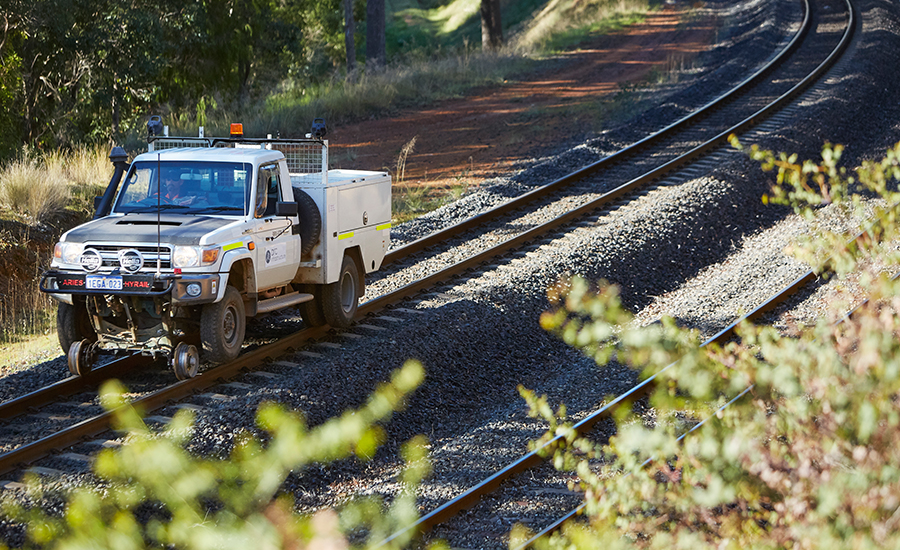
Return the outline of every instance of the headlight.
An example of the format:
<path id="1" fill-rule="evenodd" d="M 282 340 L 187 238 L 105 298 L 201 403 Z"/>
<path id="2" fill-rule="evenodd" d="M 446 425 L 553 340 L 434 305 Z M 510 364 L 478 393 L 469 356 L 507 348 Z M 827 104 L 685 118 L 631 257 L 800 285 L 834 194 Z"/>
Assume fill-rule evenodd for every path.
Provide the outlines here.
<path id="1" fill-rule="evenodd" d="M 80 256 L 84 250 L 84 243 L 75 243 L 59 242 L 55 245 L 54 252 L 54 259 L 64 264 L 78 264 Z"/>
<path id="2" fill-rule="evenodd" d="M 212 248 L 204 248 L 196 246 L 175 246 L 173 251 L 172 262 L 172 267 L 179 268 L 195 267 L 203 265 L 211 265 L 217 260 L 219 249 L 218 247 Z"/>

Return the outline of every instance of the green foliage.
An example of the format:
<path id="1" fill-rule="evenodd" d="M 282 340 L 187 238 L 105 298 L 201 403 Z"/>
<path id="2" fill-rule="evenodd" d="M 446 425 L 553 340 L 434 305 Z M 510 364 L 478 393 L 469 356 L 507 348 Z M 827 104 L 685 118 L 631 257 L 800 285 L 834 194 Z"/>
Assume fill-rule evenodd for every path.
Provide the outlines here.
<path id="1" fill-rule="evenodd" d="M 21 130 L 17 115 L 21 110 L 19 91 L 22 85 L 22 59 L 13 48 L 5 48 L 0 43 L 0 160 L 12 157 L 21 145 Z M 19 31 L 7 34 L 1 42 L 20 43 L 23 37 Z"/>
<path id="2" fill-rule="evenodd" d="M 381 70 L 345 72 L 343 0 L 206 0 L 189 4 L 172 0 L 130 2 L 63 0 L 9 0 L 3 14 L 5 24 L 0 30 L 0 162 L 12 158 L 22 143 L 43 150 L 111 139 L 136 147 L 144 136 L 147 114 L 161 114 L 173 128 L 219 127 L 239 119 L 259 136 L 267 133 L 302 134 L 313 117 L 325 116 L 333 122 L 380 114 L 401 105 L 419 104 L 456 95 L 475 86 L 498 83 L 524 66 L 520 56 L 472 59 L 472 51 L 480 48 L 479 1 L 465 0 L 394 3 L 387 24 L 387 49 L 392 68 L 385 77 Z M 530 50 L 563 31 L 568 44 L 598 30 L 597 20 L 645 5 L 601 0 L 553 2 L 528 0 L 503 3 L 503 22 L 521 51 Z M 365 0 L 353 0 L 356 49 L 361 51 L 365 35 Z M 582 25 L 574 29 L 569 21 L 578 20 Z"/>
<path id="3" fill-rule="evenodd" d="M 516 49 L 556 52 L 570 48 L 582 42 L 589 36 L 606 34 L 643 21 L 648 8 L 646 0 L 599 0 L 592 2 L 581 2 L 577 0 L 563 0 L 548 3 L 532 15 L 519 33 L 514 36 L 512 42 Z"/>
<path id="4" fill-rule="evenodd" d="M 353 532 L 357 547 L 372 548 L 393 532 L 417 519 L 414 488 L 428 472 L 424 438 L 416 437 L 402 448 L 406 466 L 400 477 L 405 488 L 387 508 L 376 498 L 357 499 L 340 510 L 323 510 L 311 515 L 296 515 L 290 497 L 280 491 L 287 475 L 316 463 L 321 464 L 355 455 L 364 460 L 371 456 L 384 435 L 378 423 L 386 421 L 420 383 L 424 374 L 420 364 L 410 361 L 393 374 L 390 383 L 380 385 L 362 407 L 310 429 L 301 416 L 272 403 L 262 406 L 257 413 L 257 425 L 264 435 L 242 434 L 227 459 L 208 459 L 191 455 L 184 448 L 191 435 L 192 413 L 183 408 L 162 432 L 152 432 L 143 422 L 138 411 L 127 403 L 124 388 L 117 382 L 107 383 L 102 392 L 103 406 L 115 412 L 115 428 L 128 433 L 126 444 L 118 449 L 104 449 L 97 458 L 93 470 L 102 483 L 101 488 L 80 490 L 68 495 L 63 516 L 8 500 L 4 509 L 11 519 L 26 523 L 31 547 L 70 549 L 81 548 L 150 548 L 211 549 L 348 547 L 347 536 Z M 30 478 L 28 491 L 36 503 L 44 496 L 38 479 Z M 400 538 L 384 548 L 398 548 L 409 544 L 409 538 Z"/>
<path id="5" fill-rule="evenodd" d="M 825 318 L 790 339 L 773 328 L 743 323 L 737 331 L 739 341 L 700 348 L 694 335 L 675 326 L 671 319 L 645 328 L 633 327 L 631 314 L 621 307 L 616 289 L 604 285 L 595 293 L 583 279 L 566 280 L 549 292 L 553 309 L 542 316 L 542 325 L 604 364 L 613 357 L 647 374 L 660 373 L 649 402 L 656 414 L 653 423 L 624 412 L 617 418 L 618 432 L 604 446 L 575 434 L 563 408 L 555 413 L 544 399 L 522 389 L 533 416 L 546 419 L 551 427 L 543 442 L 558 434 L 566 437 L 546 450 L 557 468 L 577 471 L 589 522 L 565 527 L 562 533 L 540 543 L 541 548 L 861 548 L 892 548 L 900 545 L 900 416 L 896 404 L 900 394 L 900 283 L 883 275 L 879 265 L 896 265 L 898 160 L 900 143 L 879 162 L 866 162 L 851 179 L 837 164 L 842 148 L 825 146 L 821 162 L 797 162 L 796 156 L 751 149 L 764 168 L 780 170 L 769 200 L 792 205 L 797 212 L 811 217 L 822 204 L 877 214 L 858 237 L 824 231 L 795 250 L 810 258 L 833 244 L 843 242 L 833 257 L 820 260 L 818 269 L 835 269 L 837 278 L 857 274 L 870 300 L 850 318 L 842 318 L 849 302 L 836 302 Z M 851 189 L 856 182 L 877 198 L 875 209 Z M 678 437 L 706 418 L 706 424 L 680 441 Z M 528 534 L 519 526 L 513 534 L 514 544 Z M 725 408 L 727 401 L 750 390 Z"/>

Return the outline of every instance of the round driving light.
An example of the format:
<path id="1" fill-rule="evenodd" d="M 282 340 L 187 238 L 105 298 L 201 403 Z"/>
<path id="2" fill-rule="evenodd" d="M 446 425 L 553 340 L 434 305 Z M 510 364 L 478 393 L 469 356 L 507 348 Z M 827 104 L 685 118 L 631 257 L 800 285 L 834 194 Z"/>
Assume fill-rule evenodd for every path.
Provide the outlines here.
<path id="1" fill-rule="evenodd" d="M 200 295 L 202 290 L 200 283 L 191 283 L 186 286 L 186 293 L 192 297 L 196 297 Z"/>
<path id="2" fill-rule="evenodd" d="M 121 268 L 130 273 L 134 273 L 140 270 L 144 264 L 143 258 L 139 251 L 135 249 L 127 249 L 118 251 L 118 258 Z"/>
<path id="3" fill-rule="evenodd" d="M 81 255 L 79 261 L 82 268 L 88 272 L 95 272 L 101 267 L 103 262 L 102 257 L 98 251 L 94 249 L 86 249 Z"/>

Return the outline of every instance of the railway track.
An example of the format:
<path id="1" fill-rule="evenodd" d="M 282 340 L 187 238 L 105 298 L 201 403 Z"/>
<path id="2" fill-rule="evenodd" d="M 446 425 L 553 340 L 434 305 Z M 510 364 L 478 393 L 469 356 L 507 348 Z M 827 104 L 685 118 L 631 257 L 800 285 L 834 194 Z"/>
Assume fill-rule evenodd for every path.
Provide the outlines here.
<path id="1" fill-rule="evenodd" d="M 721 147 L 729 133 L 744 131 L 777 112 L 821 76 L 845 47 L 850 33 L 825 33 L 828 37 L 817 36 L 814 10 L 807 9 L 804 24 L 784 51 L 735 90 L 699 112 L 603 160 L 472 219 L 396 249 L 385 259 L 389 266 L 372 287 L 368 300 L 360 306 L 360 317 L 381 312 L 470 270 L 481 268 L 537 242 L 546 242 L 596 212 L 616 207 L 619 201 L 649 185 L 660 185 L 660 179 L 693 170 L 700 158 Z M 234 362 L 211 369 L 194 378 L 148 393 L 135 401 L 148 411 L 185 399 L 238 376 L 326 334 L 327 328 L 301 330 L 276 342 L 246 352 Z M 69 379 L 0 405 L 0 418 L 10 423 L 48 404 L 88 391 L 104 380 L 123 376 L 146 363 L 140 356 L 120 359 L 99 369 L 84 379 Z M 0 472 L 8 474 L 51 453 L 107 431 L 110 416 L 99 413 L 0 455 Z M 480 489 L 467 491 L 465 498 L 448 503 L 424 517 L 420 527 L 428 527 L 452 517 L 453 513 L 469 507 L 503 480 L 492 476 Z M 379 282 L 398 277 L 413 269 L 428 272 L 393 290 L 380 293 Z M 442 269 L 423 268 L 434 256 L 453 254 L 466 257 Z M 567 211 L 541 224 L 530 220 L 534 213 L 560 206 Z M 646 389 L 647 380 L 614 403 L 630 402 Z M 508 467 L 509 476 L 531 465 L 534 458 L 527 458 L 522 465 Z M 588 428 L 608 413 L 596 412 L 601 416 L 581 422 Z M 512 226 L 527 228 L 510 236 Z M 765 307 L 770 308 L 783 298 L 773 298 Z M 797 281 L 797 288 L 808 282 L 809 276 Z M 457 250 L 462 246 L 469 249 L 463 254 Z M 716 338 L 728 338 L 725 331 Z"/>

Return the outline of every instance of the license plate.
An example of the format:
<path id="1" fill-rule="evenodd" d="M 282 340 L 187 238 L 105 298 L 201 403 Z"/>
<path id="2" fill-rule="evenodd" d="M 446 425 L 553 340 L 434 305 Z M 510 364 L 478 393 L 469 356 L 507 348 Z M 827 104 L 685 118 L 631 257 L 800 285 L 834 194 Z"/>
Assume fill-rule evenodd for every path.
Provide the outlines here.
<path id="1" fill-rule="evenodd" d="M 86 289 L 111 290 L 122 290 L 123 286 L 123 280 L 121 276 L 104 276 L 88 275 L 86 278 Z"/>

